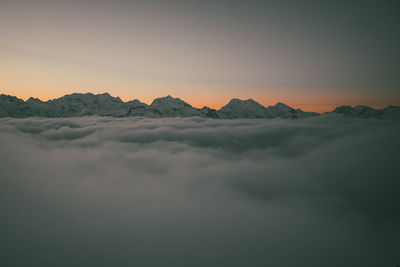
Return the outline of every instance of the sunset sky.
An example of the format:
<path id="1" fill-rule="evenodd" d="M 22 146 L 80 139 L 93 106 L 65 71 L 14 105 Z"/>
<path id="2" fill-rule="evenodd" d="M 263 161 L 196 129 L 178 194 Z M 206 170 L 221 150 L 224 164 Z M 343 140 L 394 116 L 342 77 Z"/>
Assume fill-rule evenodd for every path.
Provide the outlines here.
<path id="1" fill-rule="evenodd" d="M 169 95 L 181 98 L 196 107 L 208 106 L 218 108 L 224 105 L 232 98 L 253 99 L 266 106 L 274 104 L 279 101 L 309 111 L 331 111 L 335 106 L 347 104 L 353 105 L 362 104 L 378 107 L 389 105 L 400 105 L 400 6 L 397 1 L 299 1 L 171 0 L 158 1 L 146 0 L 0 0 L 0 93 L 14 95 L 23 99 L 33 96 L 45 100 L 55 98 L 74 92 L 110 93 L 125 100 L 138 99 L 149 104 L 154 98 Z"/>

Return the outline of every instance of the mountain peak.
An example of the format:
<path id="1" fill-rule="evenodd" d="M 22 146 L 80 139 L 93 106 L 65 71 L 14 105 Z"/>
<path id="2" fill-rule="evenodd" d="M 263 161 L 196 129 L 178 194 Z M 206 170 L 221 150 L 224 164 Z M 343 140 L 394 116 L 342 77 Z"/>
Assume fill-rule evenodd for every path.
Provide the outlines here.
<path id="1" fill-rule="evenodd" d="M 23 100 L 18 98 L 14 96 L 3 94 L 1 94 L 0 97 L 0 103 L 8 103 L 6 102 L 17 104 L 21 104 L 25 102 Z"/>
<path id="2" fill-rule="evenodd" d="M 273 107 L 278 108 L 284 110 L 294 110 L 293 108 L 286 104 L 281 102 L 277 102 Z"/>
<path id="3" fill-rule="evenodd" d="M 124 103 L 119 97 L 114 97 L 107 93 L 98 94 L 88 93 L 72 93 L 56 99 L 49 100 L 44 102 L 39 99 L 31 97 L 26 101 L 10 95 L 0 94 L 0 117 L 27 117 L 31 116 L 54 117 L 69 117 L 93 115 L 123 117 L 130 116 L 159 117 L 181 117 L 198 116 L 210 118 L 232 119 L 239 118 L 302 118 L 320 115 L 321 114 L 310 112 L 305 112 L 300 109 L 295 109 L 281 102 L 267 108 L 250 98 L 245 100 L 234 98 L 227 104 L 219 110 L 206 107 L 199 109 L 193 107 L 181 99 L 169 95 L 159 98 L 154 99 L 151 105 L 143 103 L 136 99 Z M 371 107 L 363 105 L 357 106 L 339 106 L 333 111 L 327 113 L 337 113 L 352 117 L 361 118 L 400 118 L 400 106 L 391 106 L 381 109 L 375 109 Z"/>
<path id="4" fill-rule="evenodd" d="M 250 98 L 246 100 L 244 100 L 236 98 L 232 98 L 229 102 L 228 105 L 231 104 L 236 104 L 245 103 L 252 104 L 256 104 L 260 105 L 259 103 Z"/>
<path id="5" fill-rule="evenodd" d="M 168 95 L 166 96 L 154 99 L 151 105 L 158 105 L 162 103 L 177 104 L 185 104 L 190 106 L 190 105 L 179 98 L 175 98 L 170 95 Z"/>
<path id="6" fill-rule="evenodd" d="M 41 99 L 31 97 L 25 102 L 38 103 L 43 103 L 43 101 L 39 100 Z"/>
<path id="7" fill-rule="evenodd" d="M 252 99 L 242 100 L 235 98 L 234 98 L 230 100 L 228 104 L 221 108 L 220 112 L 222 116 L 222 117 L 229 118 L 263 118 L 268 117 L 265 107 L 260 104 Z"/>
<path id="8" fill-rule="evenodd" d="M 267 107 L 267 109 L 268 113 L 272 115 L 274 117 L 293 118 L 298 118 L 301 113 L 303 117 L 306 114 L 302 114 L 302 111 L 297 111 L 291 107 L 281 102 L 279 102 L 273 106 L 271 106 Z"/>
<path id="9" fill-rule="evenodd" d="M 385 113 L 391 113 L 386 109 L 377 110 L 371 107 L 363 105 L 360 105 L 353 107 L 349 105 L 343 105 L 345 106 L 340 106 L 336 108 L 333 112 L 334 113 L 344 114 L 344 115 L 352 117 L 371 118 L 383 118 L 385 115 Z"/>
<path id="10" fill-rule="evenodd" d="M 169 95 L 164 97 L 154 99 L 150 106 L 153 109 L 157 112 L 164 116 L 170 117 L 171 116 L 185 117 L 192 116 L 202 116 L 203 114 L 202 112 L 197 109 L 194 108 L 189 104 L 179 98 L 175 98 Z"/>

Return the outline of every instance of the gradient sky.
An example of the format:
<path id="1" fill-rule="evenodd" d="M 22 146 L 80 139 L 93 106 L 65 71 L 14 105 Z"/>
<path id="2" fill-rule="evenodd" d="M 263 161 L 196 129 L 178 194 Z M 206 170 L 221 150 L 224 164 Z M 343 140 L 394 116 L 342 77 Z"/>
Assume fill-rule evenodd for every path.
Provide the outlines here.
<path id="1" fill-rule="evenodd" d="M 367 104 L 376 107 L 382 107 L 389 104 L 400 105 L 400 4 L 396 1 L 243 1 L 175 0 L 167 1 L 105 0 L 53 1 L 41 0 L 0 0 L 0 93 L 10 94 L 25 99 L 31 96 L 46 100 L 74 92 L 110 93 L 125 100 L 138 99 L 149 104 L 155 97 L 170 95 L 181 98 L 198 108 L 207 105 L 218 109 L 232 98 L 252 98 L 266 106 L 281 101 L 293 106 L 313 111 L 328 111 L 339 105 Z"/>

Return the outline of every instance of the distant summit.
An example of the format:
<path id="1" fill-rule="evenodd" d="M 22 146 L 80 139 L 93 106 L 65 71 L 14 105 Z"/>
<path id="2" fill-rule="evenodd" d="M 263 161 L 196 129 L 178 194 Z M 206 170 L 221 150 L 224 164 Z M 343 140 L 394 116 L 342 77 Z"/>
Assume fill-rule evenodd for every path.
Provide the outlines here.
<path id="1" fill-rule="evenodd" d="M 174 98 L 169 95 L 168 96 L 154 99 L 150 107 L 152 109 L 158 112 L 160 116 L 175 117 L 179 117 L 200 116 L 205 115 L 199 110 L 193 107 L 179 98 Z"/>
<path id="2" fill-rule="evenodd" d="M 76 117 L 92 115 L 120 117 L 128 117 L 139 116 L 156 118 L 159 117 L 188 117 L 195 116 L 219 119 L 236 119 L 245 118 L 249 119 L 264 118 L 304 118 L 321 115 L 322 114 L 311 112 L 305 112 L 300 109 L 295 109 L 283 103 L 278 103 L 273 106 L 265 107 L 252 99 L 242 100 L 234 98 L 226 105 L 219 110 L 217 110 L 207 107 L 200 109 L 195 108 L 179 98 L 168 96 L 157 98 L 149 105 L 143 103 L 136 99 L 124 103 L 119 97 L 114 97 L 107 93 L 101 94 L 83 93 L 73 93 L 62 97 L 44 102 L 39 99 L 30 97 L 26 102 L 16 97 L 2 94 L 0 96 L 0 117 Z M 372 118 L 400 118 L 400 107 L 396 106 L 389 106 L 384 109 L 376 109 L 366 106 L 341 106 L 328 113 L 338 114 L 342 114 L 349 117 Z"/>
<path id="3" fill-rule="evenodd" d="M 244 100 L 236 99 L 232 99 L 230 102 L 219 110 L 219 113 L 222 118 L 227 118 L 231 119 L 238 118 L 271 118 L 271 117 L 266 108 L 252 99 Z"/>
<path id="4" fill-rule="evenodd" d="M 383 109 L 375 109 L 368 106 L 360 105 L 353 107 L 346 105 L 348 106 L 340 106 L 336 108 L 333 112 L 334 113 L 343 114 L 346 116 L 352 117 L 369 118 L 400 118 L 400 106 L 389 106 Z"/>

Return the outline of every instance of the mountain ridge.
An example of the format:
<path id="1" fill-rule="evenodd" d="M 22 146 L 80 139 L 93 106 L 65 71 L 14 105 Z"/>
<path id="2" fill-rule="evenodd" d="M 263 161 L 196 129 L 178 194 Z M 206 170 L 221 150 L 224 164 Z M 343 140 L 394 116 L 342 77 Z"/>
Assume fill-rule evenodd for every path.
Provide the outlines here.
<path id="1" fill-rule="evenodd" d="M 245 118 L 249 119 L 262 118 L 304 118 L 323 115 L 315 112 L 306 112 L 299 109 L 295 109 L 279 101 L 276 105 L 265 107 L 252 99 L 243 100 L 235 98 L 231 99 L 227 104 L 218 110 L 207 107 L 196 108 L 179 98 L 175 98 L 169 95 L 164 97 L 157 98 L 149 105 L 136 99 L 125 102 L 118 97 L 114 97 L 107 93 L 100 94 L 86 93 L 71 93 L 58 98 L 45 101 L 31 97 L 25 101 L 14 96 L 2 94 L 0 94 L 0 117 L 76 117 L 92 115 L 122 117 L 142 116 L 147 117 L 186 117 L 197 116 L 218 119 L 234 119 Z M 332 111 L 323 114 L 341 114 L 349 117 L 372 118 L 400 118 L 400 106 L 389 106 L 383 109 L 375 109 L 371 107 L 360 105 L 352 107 L 348 106 L 339 106 Z"/>

